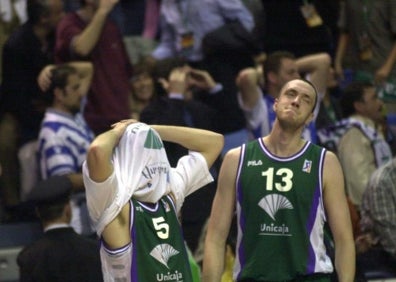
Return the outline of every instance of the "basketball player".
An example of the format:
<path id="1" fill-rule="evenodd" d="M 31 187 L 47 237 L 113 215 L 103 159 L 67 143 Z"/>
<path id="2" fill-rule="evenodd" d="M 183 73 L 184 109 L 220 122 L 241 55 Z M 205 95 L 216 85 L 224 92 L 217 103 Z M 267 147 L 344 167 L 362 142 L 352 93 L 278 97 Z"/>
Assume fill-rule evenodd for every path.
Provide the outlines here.
<path id="1" fill-rule="evenodd" d="M 97 233 L 102 239 L 101 251 L 102 271 L 105 281 L 192 281 L 192 276 L 181 230 L 177 216 L 185 197 L 213 180 L 209 170 L 223 147 L 223 136 L 210 131 L 184 127 L 159 125 L 151 126 L 131 120 L 125 120 L 115 124 L 112 129 L 98 136 L 90 146 L 83 170 L 89 212 Z M 189 154 L 180 158 L 176 168 L 170 168 L 162 140 L 177 143 L 189 149 Z"/>
<path id="2" fill-rule="evenodd" d="M 332 261 L 326 251 L 324 239 L 325 225 L 329 225 L 335 243 L 335 267 L 339 281 L 350 282 L 354 281 L 355 255 L 350 218 L 344 190 L 343 175 L 339 162 L 334 154 L 301 138 L 302 131 L 312 120 L 318 93 L 313 85 L 306 80 L 296 79 L 285 84 L 273 106 L 276 117 L 274 125 L 269 135 L 262 137 L 229 151 L 226 155 L 220 172 L 218 186 L 211 213 L 205 245 L 205 251 L 203 269 L 203 282 L 219 282 L 224 266 L 224 255 L 225 243 L 233 215 L 236 209 L 238 230 L 234 271 L 234 281 L 329 281 L 334 269 Z"/>

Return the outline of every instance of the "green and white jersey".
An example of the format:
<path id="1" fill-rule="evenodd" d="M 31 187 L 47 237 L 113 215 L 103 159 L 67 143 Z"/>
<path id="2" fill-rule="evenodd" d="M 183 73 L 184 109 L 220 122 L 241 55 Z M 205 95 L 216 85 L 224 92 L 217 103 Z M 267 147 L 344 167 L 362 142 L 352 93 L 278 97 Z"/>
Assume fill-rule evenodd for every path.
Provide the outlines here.
<path id="1" fill-rule="evenodd" d="M 322 194 L 322 180 L 325 149 L 308 142 L 304 146 L 300 151 L 291 157 L 283 158 L 272 155 L 265 146 L 261 137 L 242 146 L 236 184 L 236 199 L 238 230 L 236 263 L 234 269 L 234 280 L 278 281 L 289 280 L 316 273 L 333 273 L 333 266 L 324 246 L 324 226 L 326 221 Z"/>
<path id="2" fill-rule="evenodd" d="M 192 281 L 191 272 L 180 225 L 177 218 L 173 204 L 169 197 L 163 197 L 156 206 L 152 208 L 140 202 L 133 200 L 134 217 L 134 222 L 131 235 L 133 245 L 132 270 L 131 268 L 132 281 L 168 281 L 187 282 Z"/>
<path id="3" fill-rule="evenodd" d="M 131 233 L 132 243 L 124 248 L 116 250 L 106 250 L 112 256 L 106 256 L 108 263 L 112 268 L 120 268 L 120 275 L 113 269 L 111 271 L 112 277 L 104 281 L 113 281 L 152 282 L 158 281 L 181 282 L 192 282 L 192 276 L 181 228 L 175 210 L 173 202 L 169 196 L 164 196 L 155 204 L 148 204 L 140 202 L 132 198 L 131 201 Z M 113 256 L 114 262 L 111 261 Z"/>

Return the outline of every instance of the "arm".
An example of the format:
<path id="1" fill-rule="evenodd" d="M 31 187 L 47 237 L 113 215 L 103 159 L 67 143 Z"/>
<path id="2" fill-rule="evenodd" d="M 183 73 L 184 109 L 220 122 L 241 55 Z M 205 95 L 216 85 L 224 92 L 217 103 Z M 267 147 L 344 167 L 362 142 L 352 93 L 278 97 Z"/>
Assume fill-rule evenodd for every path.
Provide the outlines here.
<path id="1" fill-rule="evenodd" d="M 396 40 L 395 43 L 393 46 L 393 47 L 387 57 L 386 60 L 380 68 L 376 71 L 375 76 L 375 82 L 379 84 L 385 82 L 387 79 L 390 73 L 393 68 L 396 61 Z"/>
<path id="2" fill-rule="evenodd" d="M 176 52 L 175 48 L 176 48 L 175 44 L 176 40 L 174 37 L 173 30 L 172 32 L 172 27 L 167 24 L 163 16 L 161 16 L 160 23 L 161 37 L 158 45 L 152 53 L 151 56 L 156 60 L 160 60 L 171 57 L 175 56 Z"/>
<path id="3" fill-rule="evenodd" d="M 66 64 L 74 67 L 77 71 L 81 79 L 80 84 L 81 93 L 87 94 L 92 80 L 93 74 L 93 66 L 91 62 L 86 62 L 80 61 L 82 62 L 71 62 Z M 51 64 L 44 67 L 39 74 L 37 78 L 37 82 L 40 88 L 43 92 L 47 91 L 50 86 L 51 82 L 51 74 L 52 70 L 56 65 Z"/>
<path id="4" fill-rule="evenodd" d="M 92 19 L 82 33 L 73 38 L 71 48 L 77 55 L 85 57 L 90 53 L 96 45 L 99 39 L 104 25 L 106 21 L 108 15 L 111 11 L 118 0 L 99 0 L 99 7 L 96 11 Z"/>
<path id="5" fill-rule="evenodd" d="M 299 72 L 308 74 L 310 78 L 309 79 L 315 86 L 317 88 L 318 94 L 322 95 L 321 99 L 322 98 L 327 89 L 327 84 L 328 76 L 330 68 L 331 60 L 329 54 L 325 53 L 317 53 L 319 54 L 308 55 L 297 59 L 296 62 Z"/>
<path id="6" fill-rule="evenodd" d="M 335 266 L 338 276 L 338 281 L 343 282 L 350 282 L 354 281 L 355 265 L 355 249 L 352 231 L 352 227 L 344 188 L 343 173 L 336 156 L 331 152 L 327 152 L 325 157 L 323 181 L 324 185 L 323 192 L 324 204 L 328 220 L 335 243 Z"/>
<path id="7" fill-rule="evenodd" d="M 87 157 L 87 164 L 89 171 L 89 175 L 92 180 L 96 182 L 102 182 L 106 180 L 112 173 L 114 169 L 111 159 L 112 157 L 114 148 L 118 145 L 119 141 L 126 129 L 129 124 L 136 122 L 136 121 L 131 119 L 131 120 L 122 121 L 117 123 L 113 125 L 111 129 L 99 135 L 95 139 L 91 144 L 88 150 Z"/>
<path id="8" fill-rule="evenodd" d="M 210 73 L 206 71 L 197 69 L 190 69 L 188 75 L 188 81 L 189 87 L 196 87 L 202 90 L 209 92 L 213 91 L 218 84 L 216 83 Z"/>
<path id="9" fill-rule="evenodd" d="M 157 125 L 151 125 L 151 127 L 157 131 L 163 141 L 166 141 L 176 143 L 188 149 L 189 150 L 201 153 L 205 159 L 207 163 L 208 167 L 211 167 L 217 158 L 223 147 L 224 143 L 224 139 L 222 135 L 211 131 L 186 127 L 173 126 Z"/>
<path id="10" fill-rule="evenodd" d="M 339 37 L 335 58 L 334 65 L 336 74 L 339 78 L 344 79 L 343 70 L 342 64 L 345 53 L 348 43 L 349 39 L 349 35 L 347 33 L 343 32 L 342 31 Z"/>
<path id="11" fill-rule="evenodd" d="M 378 181 L 373 181 L 368 185 L 372 185 L 375 187 L 370 187 L 365 190 L 370 192 L 368 199 L 370 199 L 369 204 L 369 209 L 373 224 L 374 233 L 379 236 L 379 240 L 384 249 L 394 257 L 396 256 L 396 206 L 395 199 L 396 189 L 392 171 L 390 174 L 382 172 L 379 177 L 376 172 L 373 176 L 377 177 Z"/>
<path id="12" fill-rule="evenodd" d="M 396 5 L 395 1 L 388 1 L 386 5 L 387 9 L 386 14 L 388 27 L 387 28 L 393 39 L 393 46 L 389 53 L 383 55 L 386 55 L 386 60 L 378 70 L 376 70 L 375 77 L 375 82 L 379 84 L 386 81 L 395 65 L 396 59 L 396 42 L 395 38 L 396 28 Z"/>
<path id="13" fill-rule="evenodd" d="M 99 135 L 91 144 L 87 154 L 87 164 L 89 171 L 89 177 L 96 182 L 103 182 L 111 175 L 114 169 L 111 159 L 113 154 L 113 149 L 118 145 L 119 141 L 128 125 L 135 122 L 135 120 L 128 120 L 120 122 L 113 125 L 112 129 Z M 102 235 L 108 246 L 112 248 L 119 248 L 126 245 L 130 242 L 129 223 L 129 205 L 125 204 L 122 208 L 118 215 L 104 228 Z"/>
<path id="14" fill-rule="evenodd" d="M 251 109 L 256 105 L 258 101 L 261 97 L 261 93 L 259 90 L 259 77 L 260 73 L 254 68 L 247 68 L 240 71 L 237 77 L 236 83 L 240 91 L 244 107 Z"/>
<path id="15" fill-rule="evenodd" d="M 235 184 L 238 164 L 240 153 L 240 148 L 229 151 L 226 155 L 221 166 L 218 182 L 218 185 L 215 197 L 213 202 L 211 214 L 209 220 L 207 233 L 205 241 L 205 247 L 203 265 L 203 271 L 202 282 L 217 282 L 221 280 L 221 277 L 224 270 L 224 261 L 226 246 L 226 241 L 229 231 L 235 207 Z"/>
<path id="16" fill-rule="evenodd" d="M 217 1 L 219 6 L 221 10 L 218 12 L 222 15 L 224 15 L 225 20 L 235 20 L 235 19 L 239 20 L 241 24 L 245 27 L 247 31 L 252 31 L 254 27 L 254 21 L 253 17 L 251 13 L 242 2 L 243 1 L 235 0 L 219 0 L 221 1 Z"/>

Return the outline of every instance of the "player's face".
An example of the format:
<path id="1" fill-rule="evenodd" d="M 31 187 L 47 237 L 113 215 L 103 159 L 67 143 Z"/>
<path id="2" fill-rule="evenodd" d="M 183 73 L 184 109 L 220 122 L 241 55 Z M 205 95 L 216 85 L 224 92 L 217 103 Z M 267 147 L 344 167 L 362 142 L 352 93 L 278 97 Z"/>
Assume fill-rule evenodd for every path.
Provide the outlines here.
<path id="1" fill-rule="evenodd" d="M 72 113 L 76 113 L 80 110 L 81 102 L 83 96 L 80 92 L 80 79 L 77 74 L 73 74 L 68 77 L 68 83 L 65 88 L 64 91 L 63 105 L 68 111 Z"/>
<path id="2" fill-rule="evenodd" d="M 293 125 L 296 127 L 304 126 L 308 124 L 313 118 L 313 110 L 315 103 L 316 94 L 314 90 L 311 85 L 304 81 L 296 79 L 289 82 L 282 88 L 278 98 L 275 101 L 274 106 L 274 110 L 277 115 L 278 120 L 283 123 Z"/>

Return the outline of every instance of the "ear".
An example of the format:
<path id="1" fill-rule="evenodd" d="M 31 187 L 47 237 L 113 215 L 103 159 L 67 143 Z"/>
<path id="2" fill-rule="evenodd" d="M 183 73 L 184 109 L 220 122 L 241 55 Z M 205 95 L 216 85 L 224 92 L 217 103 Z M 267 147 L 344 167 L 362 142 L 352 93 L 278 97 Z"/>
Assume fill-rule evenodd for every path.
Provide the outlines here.
<path id="1" fill-rule="evenodd" d="M 274 112 L 276 112 L 279 99 L 277 98 L 275 98 L 274 102 L 273 107 L 272 107 Z"/>
<path id="2" fill-rule="evenodd" d="M 62 99 L 64 95 L 63 96 L 63 92 L 60 88 L 56 88 L 53 90 L 54 100 L 55 101 L 57 101 L 62 100 Z"/>
<path id="3" fill-rule="evenodd" d="M 278 80 L 277 74 L 272 71 L 268 73 L 268 81 L 272 84 L 277 84 Z"/>
<path id="4" fill-rule="evenodd" d="M 314 114 L 312 111 L 306 120 L 305 123 L 306 126 L 308 126 L 310 122 L 314 120 Z"/>
<path id="5" fill-rule="evenodd" d="M 362 113 L 364 111 L 363 106 L 364 108 L 364 103 L 360 101 L 355 101 L 353 104 L 354 108 L 357 113 Z"/>

